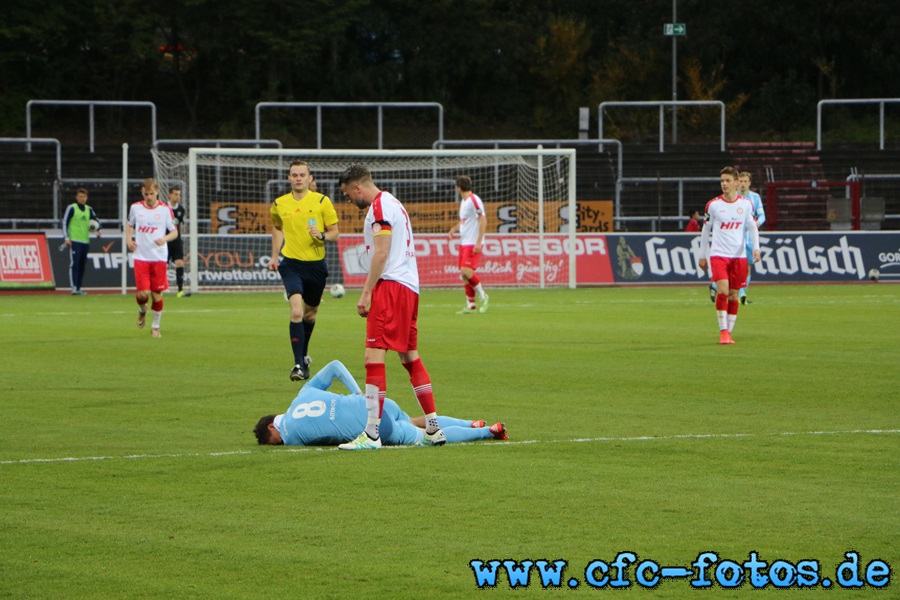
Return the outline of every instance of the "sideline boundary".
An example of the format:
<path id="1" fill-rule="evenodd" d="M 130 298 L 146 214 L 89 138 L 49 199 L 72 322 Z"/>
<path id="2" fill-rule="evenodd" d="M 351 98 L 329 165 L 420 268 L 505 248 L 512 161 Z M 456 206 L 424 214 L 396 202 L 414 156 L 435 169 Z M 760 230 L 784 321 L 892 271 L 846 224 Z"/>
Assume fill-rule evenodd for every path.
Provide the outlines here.
<path id="1" fill-rule="evenodd" d="M 900 429 L 805 431 L 793 432 L 713 434 L 682 434 L 662 436 L 606 437 L 545 440 L 533 440 L 490 442 L 486 445 L 482 442 L 466 442 L 453 444 L 454 447 L 474 445 L 496 447 L 539 444 L 584 443 L 660 441 L 681 440 L 728 439 L 734 439 L 799 436 L 852 435 L 879 435 L 900 433 Z M 62 463 L 69 462 L 90 462 L 95 461 L 207 457 L 236 456 L 257 454 L 257 451 L 245 450 L 201 453 L 144 454 L 112 456 L 39 458 L 12 460 L 0 460 L 0 465 Z M 278 452 L 285 453 L 330 452 L 334 451 L 341 452 L 335 447 L 287 447 Z M 405 446 L 384 446 L 388 450 L 403 450 L 417 447 L 410 445 Z"/>

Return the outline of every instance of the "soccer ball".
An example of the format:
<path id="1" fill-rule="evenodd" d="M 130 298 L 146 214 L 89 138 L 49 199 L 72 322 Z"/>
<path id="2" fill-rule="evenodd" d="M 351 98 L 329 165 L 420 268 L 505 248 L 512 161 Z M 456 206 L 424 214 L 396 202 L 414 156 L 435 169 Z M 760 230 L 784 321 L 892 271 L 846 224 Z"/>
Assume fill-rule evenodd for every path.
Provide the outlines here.
<path id="1" fill-rule="evenodd" d="M 95 232 L 99 230 L 100 228 L 100 222 L 94 219 L 89 220 L 89 231 L 91 232 Z"/>
<path id="2" fill-rule="evenodd" d="M 880 272 L 878 268 L 873 268 L 869 270 L 868 275 L 869 279 L 873 281 L 878 281 L 880 276 Z"/>
<path id="3" fill-rule="evenodd" d="M 335 298 L 340 298 L 344 296 L 345 292 L 344 286 L 340 283 L 336 283 L 331 286 L 329 291 L 331 296 Z"/>

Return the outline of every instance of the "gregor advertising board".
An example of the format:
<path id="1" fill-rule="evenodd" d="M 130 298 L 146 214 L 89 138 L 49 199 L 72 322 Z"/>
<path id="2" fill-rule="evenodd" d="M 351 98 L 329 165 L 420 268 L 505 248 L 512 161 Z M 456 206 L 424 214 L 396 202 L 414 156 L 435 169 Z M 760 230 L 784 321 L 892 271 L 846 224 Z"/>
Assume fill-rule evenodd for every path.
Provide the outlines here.
<path id="1" fill-rule="evenodd" d="M 856 282 L 866 280 L 869 269 L 879 268 L 882 281 L 900 281 L 900 232 L 761 232 L 761 261 L 752 268 L 755 283 Z M 577 285 L 682 284 L 705 282 L 708 276 L 699 270 L 699 235 L 680 233 L 652 234 L 622 234 L 582 233 L 575 237 Z M 199 236 L 197 264 L 188 269 L 203 287 L 279 287 L 281 283 L 278 273 L 268 269 L 272 238 L 266 235 L 243 235 L 239 244 L 235 235 Z M 492 286 L 516 285 L 525 280 L 538 280 L 540 240 L 535 234 L 487 234 L 479 274 Z M 452 287 L 458 285 L 458 242 L 443 235 L 421 235 L 415 237 L 421 284 L 427 287 Z M 368 266 L 362 235 L 342 234 L 337 244 L 328 244 L 330 282 L 341 281 L 352 287 L 362 285 Z M 85 288 L 120 288 L 122 267 L 121 238 L 92 239 L 85 278 Z M 565 285 L 568 281 L 568 235 L 552 234 L 544 236 L 544 273 L 546 285 Z M 69 253 L 59 238 L 48 240 L 55 281 L 68 282 Z M 134 286 L 128 257 L 127 286 Z"/>

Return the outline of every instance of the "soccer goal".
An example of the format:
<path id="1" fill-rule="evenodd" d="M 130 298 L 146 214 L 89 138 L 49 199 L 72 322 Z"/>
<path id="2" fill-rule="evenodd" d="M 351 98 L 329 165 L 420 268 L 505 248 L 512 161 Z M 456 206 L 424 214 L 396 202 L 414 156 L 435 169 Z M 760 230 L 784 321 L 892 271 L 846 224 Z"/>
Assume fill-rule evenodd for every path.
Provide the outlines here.
<path id="1" fill-rule="evenodd" d="M 455 177 L 466 174 L 472 178 L 474 191 L 483 201 L 487 212 L 487 231 L 479 273 L 490 286 L 575 286 L 576 252 L 575 149 L 536 149 L 498 150 L 423 150 L 369 151 L 278 149 L 192 148 L 187 152 L 153 152 L 163 198 L 171 185 L 182 185 L 188 213 L 186 236 L 186 274 L 191 291 L 218 289 L 273 289 L 281 286 L 279 274 L 268 269 L 271 252 L 271 222 L 268 214 L 273 199 L 291 191 L 287 178 L 290 162 L 300 159 L 308 162 L 319 191 L 330 197 L 339 215 L 340 240 L 326 247 L 330 283 L 342 283 L 349 287 L 361 287 L 368 269 L 368 261 L 361 233 L 365 213 L 344 199 L 337 181 L 343 169 L 356 162 L 367 165 L 377 186 L 399 198 L 408 212 L 414 231 L 422 287 L 450 287 L 458 285 L 458 239 L 448 237 L 448 231 L 458 220 L 459 199 L 456 194 Z"/>

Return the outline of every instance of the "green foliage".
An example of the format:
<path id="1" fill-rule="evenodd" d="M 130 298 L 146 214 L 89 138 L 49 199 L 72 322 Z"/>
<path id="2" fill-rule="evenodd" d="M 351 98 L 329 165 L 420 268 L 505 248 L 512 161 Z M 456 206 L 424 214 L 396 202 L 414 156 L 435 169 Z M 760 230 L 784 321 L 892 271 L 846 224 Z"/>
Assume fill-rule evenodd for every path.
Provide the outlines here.
<path id="1" fill-rule="evenodd" d="M 261 101 L 415 101 L 443 103 L 450 123 L 480 121 L 485 131 L 512 126 L 521 137 L 572 136 L 578 106 L 595 107 L 604 100 L 659 100 L 671 98 L 672 40 L 662 35 L 662 25 L 672 20 L 671 2 L 622 0 L 543 2 L 536 0 L 443 0 L 423 3 L 412 0 L 290 0 L 263 4 L 229 0 L 152 1 L 68 0 L 46 4 L 22 0 L 4 5 L 0 28 L 0 94 L 3 98 L 137 100 L 154 102 L 160 109 L 160 128 L 185 132 L 178 136 L 252 135 L 254 106 Z M 738 110 L 729 124 L 729 137 L 768 132 L 777 135 L 815 123 L 815 101 L 831 97 L 893 97 L 900 74 L 900 52 L 892 34 L 900 27 L 900 14 L 888 0 L 782 2 L 777 0 L 738 3 L 678 0 L 678 20 L 687 24 L 688 35 L 678 40 L 678 98 L 713 96 Z M 640 138 L 647 115 L 617 124 L 616 136 Z M 22 136 L 20 119 L 0 117 L 0 134 Z M 267 136 L 288 139 L 295 133 L 289 119 Z"/>
<path id="2" fill-rule="evenodd" d="M 493 290 L 490 313 L 456 316 L 463 292 L 424 290 L 420 307 L 420 347 L 442 413 L 508 423 L 511 441 L 355 453 L 334 450 L 258 447 L 250 431 L 258 416 L 287 408 L 298 386 L 288 380 L 287 306 L 280 292 L 202 294 L 183 300 L 166 295 L 161 340 L 134 326 L 136 308 L 132 296 L 5 295 L 0 303 L 4 356 L 0 434 L 0 596 L 51 598 L 262 598 L 277 592 L 310 599 L 358 596 L 385 598 L 472 597 L 509 590 L 505 577 L 497 590 L 476 590 L 470 559 L 568 559 L 567 575 L 582 579 L 585 564 L 628 550 L 666 565 L 687 565 L 706 549 L 740 562 L 754 549 L 765 560 L 817 558 L 831 572 L 849 550 L 896 564 L 900 468 L 896 357 L 900 296 L 896 284 L 754 286 L 754 305 L 741 307 L 732 346 L 721 347 L 705 286 L 560 290 Z M 340 358 L 362 383 L 363 328 L 352 291 L 342 300 L 324 300 L 312 344 L 313 368 Z M 406 373 L 392 356 L 387 366 L 388 393 L 412 414 L 418 412 Z M 653 597 L 694 598 L 697 593 L 685 580 L 663 580 Z M 529 597 L 591 592 L 540 590 L 515 590 Z M 853 597 L 884 597 L 884 591 L 860 590 Z M 769 588 L 755 593 L 776 599 L 786 592 Z M 803 594 L 816 598 L 835 595 L 817 588 Z"/>

